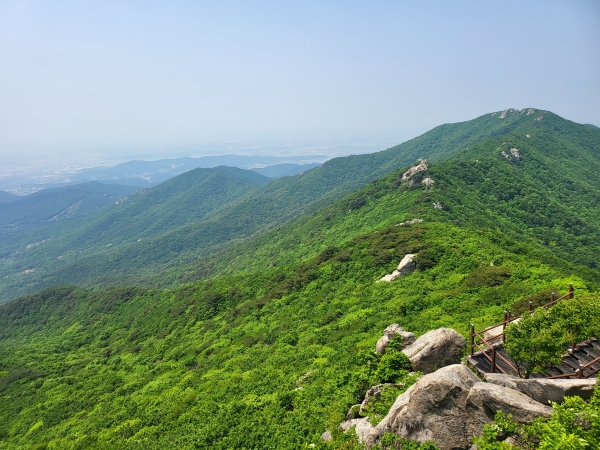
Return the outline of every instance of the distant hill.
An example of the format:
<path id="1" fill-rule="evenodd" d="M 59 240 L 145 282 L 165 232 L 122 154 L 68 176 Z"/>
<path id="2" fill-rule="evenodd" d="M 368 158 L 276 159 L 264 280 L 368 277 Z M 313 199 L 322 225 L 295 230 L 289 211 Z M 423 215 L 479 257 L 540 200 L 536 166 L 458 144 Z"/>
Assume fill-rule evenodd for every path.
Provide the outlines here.
<path id="1" fill-rule="evenodd" d="M 112 226 L 95 227 L 89 217 L 67 229 L 57 230 L 51 245 L 40 246 L 14 256 L 9 266 L 0 267 L 5 298 L 55 284 L 78 283 L 83 285 L 140 284 L 159 286 L 170 285 L 220 273 L 216 268 L 226 259 L 232 268 L 236 259 L 253 254 L 240 243 L 249 237 L 266 233 L 298 217 L 304 222 L 321 209 L 321 232 L 315 224 L 305 226 L 304 231 L 285 229 L 264 237 L 272 242 L 286 242 L 302 251 L 316 251 L 328 242 L 334 243 L 375 226 L 387 226 L 417 213 L 424 215 L 439 212 L 439 217 L 457 223 L 478 224 L 485 218 L 485 226 L 497 226 L 504 221 L 507 231 L 517 233 L 525 239 L 546 239 L 559 253 L 571 248 L 570 260 L 593 266 L 583 245 L 594 226 L 593 220 L 599 219 L 593 198 L 598 198 L 598 185 L 594 173 L 600 173 L 597 156 L 600 133 L 597 128 L 576 124 L 546 111 L 527 109 L 492 113 L 464 123 L 442 125 L 408 142 L 378 153 L 337 158 L 297 176 L 282 178 L 252 190 L 217 207 L 197 219 L 170 229 L 160 228 L 161 232 L 139 242 L 136 234 L 116 233 L 122 245 L 107 246 Z M 371 197 L 380 191 L 376 188 L 383 180 L 367 186 L 351 200 L 336 203 L 350 193 L 385 175 L 415 163 L 418 157 L 429 158 L 430 164 L 446 159 L 450 165 L 431 166 L 431 170 L 442 170 L 433 177 L 435 183 L 430 190 L 399 197 L 390 191 L 396 206 L 382 204 L 381 209 L 369 218 L 350 222 L 343 219 L 352 210 L 368 211 Z M 539 193 L 524 196 L 525 203 L 513 206 L 506 217 L 492 214 L 504 197 L 494 196 L 477 183 L 490 183 L 497 178 L 506 192 L 532 192 L 540 187 L 538 178 L 554 188 L 553 192 L 569 191 L 571 205 L 562 203 L 565 194 L 554 194 L 550 197 L 539 197 Z M 554 208 L 569 220 L 582 221 L 571 247 L 565 243 L 572 232 L 559 232 L 568 225 L 548 212 L 551 221 L 536 223 L 522 218 L 531 216 L 527 202 L 538 205 L 539 198 L 544 198 L 543 209 Z M 469 165 L 480 157 L 497 158 L 480 166 L 490 168 L 472 188 L 467 181 L 478 172 Z M 511 144 L 532 154 L 521 163 L 507 159 L 500 151 L 510 154 Z M 236 258 L 213 260 L 212 255 L 225 250 L 230 244 L 239 249 Z M 265 246 L 274 262 L 291 254 L 280 252 L 277 246 Z M 14 274 L 32 267 L 38 267 L 25 282 Z M 341 224 L 338 228 L 333 226 L 331 213 L 324 213 L 326 205 L 331 205 Z M 454 185 L 460 181 L 464 185 L 460 195 L 441 187 Z M 474 200 L 449 212 L 451 202 L 461 203 L 461 198 Z M 258 254 L 245 260 L 248 266 L 259 262 Z M 435 210 L 430 206 L 434 200 L 441 202 L 442 210 Z M 409 195 L 418 195 L 425 199 L 419 203 Z M 307 239 L 316 240 L 310 245 L 298 245 Z M 464 220 L 458 212 L 462 207 L 465 212 Z M 102 246 L 98 236 L 107 236 Z M 394 186 L 398 179 L 384 182 Z M 445 192 L 450 198 L 435 197 Z M 499 179 L 495 173 L 503 171 Z"/>
<path id="2" fill-rule="evenodd" d="M 102 209 L 110 205 L 114 205 L 120 198 L 130 193 L 137 188 L 130 186 L 125 186 L 95 182 L 90 182 L 76 185 L 46 189 L 27 196 L 18 197 L 9 203 L 0 204 L 0 228 L 20 228 L 45 222 L 55 222 L 65 220 L 73 217 Z"/>
<path id="3" fill-rule="evenodd" d="M 2 191 L 0 191 L 0 203 L 8 203 L 16 200 L 20 197 L 16 195 L 8 192 Z"/>
<path id="4" fill-rule="evenodd" d="M 281 177 L 297 175 L 313 168 L 315 168 L 321 165 L 320 163 L 304 164 L 298 164 L 284 163 L 282 164 L 277 164 L 270 166 L 262 168 L 253 168 L 252 170 L 256 172 L 271 178 L 281 178 Z"/>
<path id="5" fill-rule="evenodd" d="M 316 155 L 311 157 L 299 156 L 286 157 L 251 155 L 221 155 L 219 156 L 191 157 L 164 159 L 153 161 L 134 160 L 122 163 L 112 167 L 100 167 L 83 170 L 71 176 L 70 182 L 99 181 L 146 187 L 157 185 L 173 177 L 197 168 L 210 168 L 220 166 L 227 166 L 248 169 L 257 164 L 273 165 L 279 162 L 286 162 L 294 166 L 296 161 L 304 161 L 312 159 L 324 159 L 325 155 Z M 263 174 L 270 177 L 287 176 L 283 175 L 275 176 Z M 272 169 L 276 172 L 279 169 Z"/>

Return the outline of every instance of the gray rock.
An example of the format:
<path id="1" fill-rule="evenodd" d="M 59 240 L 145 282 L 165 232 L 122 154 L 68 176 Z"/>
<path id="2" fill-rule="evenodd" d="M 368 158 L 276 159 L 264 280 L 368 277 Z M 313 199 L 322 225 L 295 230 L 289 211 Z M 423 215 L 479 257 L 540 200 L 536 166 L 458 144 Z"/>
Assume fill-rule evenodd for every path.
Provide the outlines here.
<path id="1" fill-rule="evenodd" d="M 349 431 L 354 425 L 360 443 L 364 443 L 366 438 L 372 431 L 373 427 L 368 420 L 368 418 L 362 418 L 360 419 L 354 419 L 345 421 L 340 424 L 340 428 L 345 432 Z"/>
<path id="2" fill-rule="evenodd" d="M 330 431 L 328 430 L 327 430 L 321 435 L 321 439 L 328 442 L 333 441 L 333 438 Z"/>
<path id="3" fill-rule="evenodd" d="M 403 258 L 395 270 L 390 274 L 384 276 L 377 281 L 384 281 L 389 282 L 393 281 L 399 277 L 414 272 L 416 268 L 416 264 L 413 260 L 415 254 L 406 254 Z"/>
<path id="4" fill-rule="evenodd" d="M 414 334 L 406 331 L 401 327 L 397 324 L 392 324 L 385 329 L 382 337 L 378 341 L 376 345 L 376 351 L 379 353 L 384 354 L 388 344 L 396 335 L 400 335 L 402 338 L 402 342 L 403 346 L 409 345 L 415 342 L 416 338 Z"/>
<path id="5" fill-rule="evenodd" d="M 499 374 L 487 374 L 483 376 L 490 383 L 518 390 L 534 400 L 543 404 L 547 404 L 550 402 L 562 403 L 565 396 L 578 396 L 586 400 L 590 399 L 596 385 L 596 378 L 584 379 L 525 379 Z"/>
<path id="6" fill-rule="evenodd" d="M 419 172 L 424 171 L 428 169 L 428 165 L 426 160 L 424 159 L 419 158 L 418 160 L 418 164 L 417 165 L 410 168 L 404 173 L 401 179 L 401 181 L 405 181 L 409 180 L 412 176 Z"/>
<path id="7" fill-rule="evenodd" d="M 537 417 L 550 417 L 553 409 L 536 401 L 519 391 L 495 384 L 483 382 L 479 382 L 472 387 L 467 400 L 468 406 L 479 411 L 479 415 L 484 414 L 491 421 L 498 410 L 502 410 L 506 414 L 512 414 L 513 420 L 519 423 L 530 423 Z"/>
<path id="8" fill-rule="evenodd" d="M 412 344 L 401 351 L 407 355 L 410 360 L 414 370 L 427 374 L 447 365 L 459 363 L 465 347 L 466 343 L 465 339 L 455 330 L 448 328 L 442 328 L 430 331 L 420 337 Z"/>
<path id="9" fill-rule="evenodd" d="M 520 378 L 515 376 L 502 374 L 498 373 L 484 373 L 483 376 L 485 381 L 498 385 L 512 389 L 518 390 L 515 380 L 519 380 Z"/>
<path id="10" fill-rule="evenodd" d="M 386 417 L 368 434 L 366 441 L 368 446 L 374 445 L 385 432 L 393 432 L 401 437 L 423 442 L 433 439 L 441 450 L 469 448 L 473 435 L 481 430 L 483 420 L 487 421 L 487 416 L 479 414 L 473 417 L 467 409 L 467 400 L 471 387 L 480 381 L 477 377 L 469 368 L 459 364 L 445 367 L 435 372 L 424 376 L 397 398 Z"/>
<path id="11" fill-rule="evenodd" d="M 495 384 L 483 382 L 465 365 L 455 364 L 443 368 L 433 373 L 424 376 L 404 393 L 398 397 L 386 416 L 369 434 L 366 439 L 366 445 L 374 446 L 385 432 L 392 432 L 403 438 L 419 441 L 434 441 L 440 450 L 470 449 L 473 436 L 480 434 L 484 424 L 492 422 L 495 413 L 499 410 L 512 415 L 514 420 L 520 423 L 529 423 L 538 416 L 548 417 L 552 411 L 550 407 L 537 402 L 519 391 Z"/>

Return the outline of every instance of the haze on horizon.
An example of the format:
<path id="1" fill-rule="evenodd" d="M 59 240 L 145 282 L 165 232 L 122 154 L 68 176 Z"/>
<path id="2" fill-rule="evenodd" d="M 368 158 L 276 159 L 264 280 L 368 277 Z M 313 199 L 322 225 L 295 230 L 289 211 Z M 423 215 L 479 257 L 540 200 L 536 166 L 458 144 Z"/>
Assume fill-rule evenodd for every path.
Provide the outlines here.
<path id="1" fill-rule="evenodd" d="M 467 120 L 495 110 L 529 107 L 548 109 L 570 120 L 600 125 L 600 3 L 590 0 L 567 2 L 556 1 L 454 2 L 357 1 L 299 2 L 252 1 L 97 2 L 0 0 L 0 166 L 36 156 L 94 156 L 114 158 L 121 153 L 152 152 L 168 157 L 211 153 L 206 144 L 243 142 L 294 143 L 329 143 L 333 145 L 400 143 L 442 123 Z"/>

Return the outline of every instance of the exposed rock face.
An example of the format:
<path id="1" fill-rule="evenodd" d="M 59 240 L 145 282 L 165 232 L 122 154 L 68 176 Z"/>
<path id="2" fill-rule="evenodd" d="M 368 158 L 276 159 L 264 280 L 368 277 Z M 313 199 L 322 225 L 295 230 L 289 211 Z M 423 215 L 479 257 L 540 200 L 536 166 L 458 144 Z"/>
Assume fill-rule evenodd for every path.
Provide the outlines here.
<path id="1" fill-rule="evenodd" d="M 328 430 L 327 430 L 321 435 L 321 439 L 328 442 L 331 441 L 333 441 L 333 438 L 330 431 Z"/>
<path id="2" fill-rule="evenodd" d="M 586 400 L 590 399 L 596 384 L 596 378 L 584 379 L 523 379 L 502 374 L 485 374 L 484 377 L 489 383 L 517 390 L 536 401 L 546 405 L 551 401 L 558 403 L 564 402 L 564 396 L 578 396 Z"/>
<path id="3" fill-rule="evenodd" d="M 416 264 L 413 260 L 415 254 L 406 254 L 399 264 L 396 270 L 395 270 L 390 274 L 386 275 L 377 281 L 383 281 L 390 282 L 401 276 L 406 274 L 411 273 L 416 269 Z"/>
<path id="4" fill-rule="evenodd" d="M 363 418 L 359 419 L 354 419 L 345 421 L 340 424 L 340 428 L 345 432 L 349 430 L 354 426 L 355 426 L 356 433 L 359 439 L 359 442 L 364 443 L 367 437 L 373 429 L 373 427 L 368 420 L 368 418 Z"/>
<path id="5" fill-rule="evenodd" d="M 519 160 L 523 159 L 521 154 L 517 148 L 511 148 L 508 153 L 504 151 L 500 152 L 506 159 L 510 160 L 514 159 Z"/>
<path id="6" fill-rule="evenodd" d="M 428 177 L 424 179 L 423 178 L 422 182 L 425 186 L 429 188 L 429 187 L 433 186 L 433 185 L 435 182 L 432 178 Z"/>
<path id="7" fill-rule="evenodd" d="M 423 219 L 415 218 L 414 219 L 406 221 L 396 224 L 396 226 L 402 226 L 414 224 L 423 222 Z"/>
<path id="8" fill-rule="evenodd" d="M 424 171 L 428 169 L 428 165 L 426 160 L 424 159 L 419 159 L 417 165 L 412 167 L 406 171 L 403 175 L 401 179 L 401 181 L 406 181 L 415 174 L 419 172 Z"/>
<path id="9" fill-rule="evenodd" d="M 465 339 L 455 330 L 448 328 L 442 328 L 430 331 L 420 337 L 412 344 L 401 351 L 407 355 L 410 360 L 414 370 L 428 374 L 439 368 L 452 364 L 459 363 L 466 344 Z"/>
<path id="10" fill-rule="evenodd" d="M 443 209 L 443 207 L 441 203 L 439 202 L 432 202 L 433 208 L 436 209 Z"/>
<path id="11" fill-rule="evenodd" d="M 512 414 L 515 421 L 519 423 L 530 423 L 538 416 L 549 417 L 552 412 L 552 408 L 536 401 L 521 392 L 502 386 L 490 383 L 480 382 L 472 386 L 467 400 L 468 406 L 473 409 L 478 409 L 479 416 L 486 415 L 490 422 L 498 410 L 502 410 L 506 414 Z"/>
<path id="12" fill-rule="evenodd" d="M 538 402 L 518 391 L 496 384 L 481 382 L 473 372 L 464 365 L 454 364 L 443 368 L 420 379 L 404 393 L 398 397 L 385 418 L 371 430 L 366 439 L 367 446 L 373 446 L 385 432 L 392 432 L 404 438 L 423 442 L 432 440 L 442 450 L 470 449 L 473 436 L 481 433 L 483 425 L 492 421 L 495 413 L 499 410 L 512 415 L 514 420 L 520 423 L 529 423 L 539 416 L 547 417 L 551 414 L 552 408 Z"/>
<path id="13" fill-rule="evenodd" d="M 467 367 L 458 364 L 449 366 L 423 377 L 403 394 L 399 396 L 387 415 L 367 436 L 366 443 L 370 446 L 374 445 L 385 432 L 393 432 L 404 438 L 420 441 L 434 440 L 442 450 L 468 448 L 474 434 L 480 431 L 483 424 L 481 415 L 472 416 L 467 409 L 467 400 L 471 387 L 480 381 Z"/>
<path id="14" fill-rule="evenodd" d="M 376 352 L 384 354 L 387 347 L 389 343 L 396 335 L 400 335 L 402 338 L 402 342 L 403 346 L 408 346 L 415 342 L 416 338 L 414 334 L 406 331 L 401 327 L 397 324 L 392 324 L 385 329 L 382 337 L 378 341 L 376 345 Z"/>

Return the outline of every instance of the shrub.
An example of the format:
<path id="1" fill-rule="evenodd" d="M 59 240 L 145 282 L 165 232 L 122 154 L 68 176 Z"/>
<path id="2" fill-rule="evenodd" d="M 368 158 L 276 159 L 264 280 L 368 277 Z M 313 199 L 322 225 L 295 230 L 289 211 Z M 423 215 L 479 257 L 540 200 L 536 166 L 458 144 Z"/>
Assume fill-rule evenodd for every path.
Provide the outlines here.
<path id="1" fill-rule="evenodd" d="M 554 288 L 548 288 L 515 301 L 511 306 L 511 312 L 517 315 L 521 315 L 527 311 L 528 311 L 530 300 L 532 303 L 532 307 L 535 308 L 543 306 L 550 302 L 552 292 L 559 292 Z"/>
<path id="2" fill-rule="evenodd" d="M 376 374 L 377 379 L 381 382 L 396 382 L 401 377 L 407 374 L 407 372 L 411 370 L 411 364 L 409 358 L 403 353 L 399 351 L 388 351 L 381 357 L 377 367 Z"/>
<path id="3" fill-rule="evenodd" d="M 475 270 L 468 275 L 465 280 L 465 287 L 490 287 L 502 285 L 511 275 L 510 269 L 506 267 L 490 266 L 486 266 Z"/>
<path id="4" fill-rule="evenodd" d="M 434 256 L 428 249 L 424 249 L 415 256 L 413 260 L 416 264 L 417 270 L 423 271 L 434 267 L 437 262 L 436 258 Z"/>

